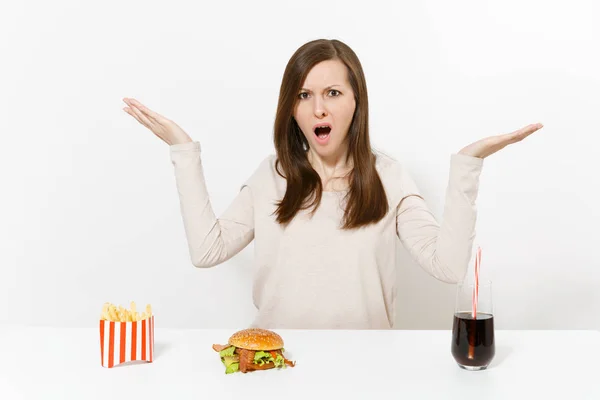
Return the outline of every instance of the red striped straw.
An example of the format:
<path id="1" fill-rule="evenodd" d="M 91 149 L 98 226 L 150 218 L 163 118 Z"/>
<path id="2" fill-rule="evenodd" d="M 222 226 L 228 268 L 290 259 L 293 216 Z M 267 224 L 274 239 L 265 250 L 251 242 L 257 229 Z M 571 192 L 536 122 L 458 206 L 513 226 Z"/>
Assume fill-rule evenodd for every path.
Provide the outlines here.
<path id="1" fill-rule="evenodd" d="M 473 319 L 476 319 L 477 315 L 478 296 L 479 282 L 479 275 L 481 259 L 481 249 L 482 248 L 478 247 L 475 260 L 475 282 L 473 290 L 472 301 L 472 309 L 473 307 L 472 315 Z"/>

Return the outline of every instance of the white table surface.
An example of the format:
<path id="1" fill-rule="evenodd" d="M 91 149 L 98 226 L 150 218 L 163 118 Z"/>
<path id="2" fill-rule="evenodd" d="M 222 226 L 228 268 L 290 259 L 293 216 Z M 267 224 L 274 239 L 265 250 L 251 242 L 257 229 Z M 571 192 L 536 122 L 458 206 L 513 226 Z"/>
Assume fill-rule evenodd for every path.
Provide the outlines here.
<path id="1" fill-rule="evenodd" d="M 278 330 L 285 342 L 286 356 L 298 364 L 293 368 L 226 375 L 218 355 L 211 347 L 213 343 L 225 343 L 234 330 L 172 330 L 155 328 L 155 359 L 153 363 L 135 363 L 108 369 L 100 365 L 99 329 L 23 327 L 0 327 L 0 399 L 191 399 L 226 398 L 247 399 L 345 398 L 444 399 L 600 399 L 600 331 L 496 331 L 496 356 L 488 370 L 472 372 L 458 368 L 450 353 L 451 331 L 322 331 Z"/>

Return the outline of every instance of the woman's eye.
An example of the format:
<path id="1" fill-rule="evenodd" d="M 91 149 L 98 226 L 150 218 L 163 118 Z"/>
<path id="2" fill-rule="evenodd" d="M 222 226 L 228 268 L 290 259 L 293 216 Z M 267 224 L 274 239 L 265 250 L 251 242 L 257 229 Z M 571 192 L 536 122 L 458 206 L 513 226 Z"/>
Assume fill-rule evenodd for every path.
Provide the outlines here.
<path id="1" fill-rule="evenodd" d="M 337 90 L 332 89 L 332 90 L 329 91 L 330 94 L 333 93 L 335 94 L 331 97 L 338 97 L 340 94 L 341 93 Z M 308 95 L 308 93 L 307 92 L 303 92 L 298 95 L 299 100 L 300 99 L 304 99 L 308 98 L 303 95 Z"/>

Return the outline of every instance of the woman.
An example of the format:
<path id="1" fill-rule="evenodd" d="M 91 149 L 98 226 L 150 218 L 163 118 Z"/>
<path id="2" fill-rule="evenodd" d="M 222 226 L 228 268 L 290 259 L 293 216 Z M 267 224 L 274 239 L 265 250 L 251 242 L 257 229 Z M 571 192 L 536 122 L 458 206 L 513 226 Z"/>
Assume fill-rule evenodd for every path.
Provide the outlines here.
<path id="1" fill-rule="evenodd" d="M 228 209 L 218 219 L 212 210 L 202 168 L 200 143 L 191 139 L 178 125 L 132 99 L 125 99 L 125 110 L 169 145 L 191 259 L 196 267 L 212 267 L 230 259 L 255 239 L 256 271 L 253 287 L 254 303 L 258 311 L 253 326 L 262 328 L 381 329 L 393 327 L 395 315 L 397 237 L 426 272 L 442 282 L 455 283 L 464 279 L 472 251 L 476 219 L 475 201 L 484 158 L 540 129 L 542 124 L 530 125 L 513 133 L 484 138 L 451 155 L 450 175 L 442 224 L 437 223 L 408 172 L 399 162 L 372 151 L 369 137 L 367 88 L 361 65 L 355 53 L 345 44 L 336 40 L 315 40 L 301 46 L 291 58 L 284 72 L 274 127 L 275 154 L 266 158 L 243 185 Z"/>

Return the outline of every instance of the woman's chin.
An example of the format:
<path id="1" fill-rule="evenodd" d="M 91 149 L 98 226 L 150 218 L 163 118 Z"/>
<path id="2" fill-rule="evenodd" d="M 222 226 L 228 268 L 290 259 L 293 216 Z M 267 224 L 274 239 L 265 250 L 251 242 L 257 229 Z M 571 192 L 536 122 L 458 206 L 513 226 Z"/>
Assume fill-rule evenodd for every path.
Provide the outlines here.
<path id="1" fill-rule="evenodd" d="M 319 156 L 324 158 L 333 156 L 334 155 L 338 153 L 340 149 L 339 146 L 334 145 L 331 143 L 326 144 L 328 145 L 321 145 L 317 144 L 313 145 L 312 150 Z"/>

